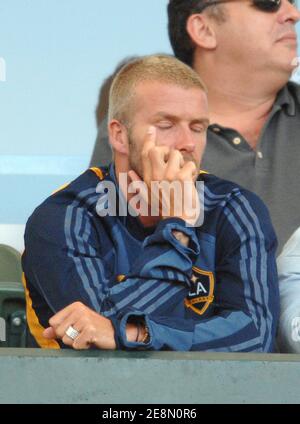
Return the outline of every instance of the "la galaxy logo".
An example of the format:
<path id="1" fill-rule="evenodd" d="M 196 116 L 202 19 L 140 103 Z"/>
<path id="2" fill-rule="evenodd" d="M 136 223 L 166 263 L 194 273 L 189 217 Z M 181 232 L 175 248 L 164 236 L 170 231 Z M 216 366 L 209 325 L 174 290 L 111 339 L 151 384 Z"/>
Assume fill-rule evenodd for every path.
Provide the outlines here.
<path id="1" fill-rule="evenodd" d="M 185 306 L 191 309 L 199 315 L 203 315 L 206 311 L 214 299 L 214 287 L 215 283 L 214 280 L 214 276 L 212 272 L 202 270 L 196 267 L 193 267 L 193 274 L 191 280 L 191 289 L 188 296 L 185 300 Z"/>

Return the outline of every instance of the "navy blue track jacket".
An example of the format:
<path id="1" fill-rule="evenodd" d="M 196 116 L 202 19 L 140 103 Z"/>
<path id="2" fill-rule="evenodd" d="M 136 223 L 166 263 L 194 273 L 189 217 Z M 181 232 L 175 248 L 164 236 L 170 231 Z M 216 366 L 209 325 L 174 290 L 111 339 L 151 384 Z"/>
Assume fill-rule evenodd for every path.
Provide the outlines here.
<path id="1" fill-rule="evenodd" d="M 198 176 L 204 181 L 205 212 L 203 225 L 198 228 L 188 228 L 183 220 L 175 218 L 162 220 L 156 228 L 144 228 L 138 219 L 131 216 L 100 217 L 96 210 L 100 195 L 95 191 L 101 180 L 116 182 L 113 165 L 105 169 L 91 168 L 65 188 L 50 197 L 36 209 L 27 224 L 25 235 L 25 251 L 23 255 L 24 282 L 26 291 L 28 323 L 32 345 L 48 348 L 66 347 L 60 342 L 45 340 L 42 335 L 43 329 L 48 327 L 49 318 L 75 301 L 80 301 L 97 312 L 111 319 L 114 325 L 116 342 L 119 349 L 175 350 L 181 351 L 272 352 L 279 313 L 279 300 L 275 253 L 277 242 L 267 209 L 256 195 L 232 183 L 207 174 Z M 150 341 L 146 344 L 127 342 L 125 331 L 127 321 L 143 317 L 150 331 Z M 189 247 L 183 246 L 173 235 L 174 228 L 190 236 Z"/>

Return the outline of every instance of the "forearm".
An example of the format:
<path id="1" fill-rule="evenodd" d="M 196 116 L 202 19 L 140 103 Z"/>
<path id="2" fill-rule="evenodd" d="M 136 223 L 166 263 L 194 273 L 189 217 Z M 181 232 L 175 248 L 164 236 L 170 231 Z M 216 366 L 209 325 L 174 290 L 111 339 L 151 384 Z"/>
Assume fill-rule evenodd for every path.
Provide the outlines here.
<path id="1" fill-rule="evenodd" d="M 137 321 L 134 323 L 127 323 L 125 332 L 126 334 L 126 340 L 131 343 L 146 343 L 149 336 L 149 330 L 147 326 L 146 325 L 144 320 L 141 321 Z"/>
<path id="2" fill-rule="evenodd" d="M 188 247 L 189 243 L 190 243 L 190 237 L 185 234 L 182 231 L 174 230 L 172 232 L 174 236 L 183 246 Z"/>
<path id="3" fill-rule="evenodd" d="M 140 349 L 153 350 L 194 351 L 249 352 L 271 352 L 262 342 L 259 332 L 254 323 L 248 315 L 240 311 L 232 311 L 223 315 L 202 321 L 167 316 L 135 315 L 125 315 L 119 322 L 117 333 L 118 344 L 120 349 Z M 140 319 L 142 317 L 145 321 L 145 325 L 149 330 L 149 337 L 147 343 L 141 343 L 141 339 L 135 339 L 127 336 L 127 320 Z M 135 329 L 135 337 L 137 333 Z"/>
<path id="4" fill-rule="evenodd" d="M 173 302 L 177 302 L 186 297 L 190 288 L 190 280 L 192 272 L 193 260 L 199 253 L 200 249 L 199 244 L 194 233 L 190 229 L 189 247 L 187 247 L 177 240 L 173 234 L 173 230 L 181 229 L 182 222 L 177 220 L 165 221 L 152 236 L 147 239 L 137 260 L 132 267 L 130 272 L 121 283 L 112 287 L 103 300 L 102 304 L 101 313 L 108 317 L 115 315 L 115 316 L 129 308 L 144 312 L 146 309 L 154 311 L 162 307 L 164 303 Z M 183 237 L 188 237 L 185 232 L 186 231 L 183 227 Z"/>

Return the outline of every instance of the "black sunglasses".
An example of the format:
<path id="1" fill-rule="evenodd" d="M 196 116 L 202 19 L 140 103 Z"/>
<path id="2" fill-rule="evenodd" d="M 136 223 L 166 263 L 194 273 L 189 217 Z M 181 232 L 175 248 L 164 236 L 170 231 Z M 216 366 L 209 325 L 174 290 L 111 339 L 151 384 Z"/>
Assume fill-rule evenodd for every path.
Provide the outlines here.
<path id="1" fill-rule="evenodd" d="M 255 8 L 265 12 L 276 12 L 280 9 L 282 1 L 283 0 L 252 0 L 252 3 Z M 200 13 L 205 9 L 210 6 L 215 5 L 222 3 L 233 2 L 238 0 L 212 0 L 214 1 L 209 1 L 202 6 L 204 7 L 201 7 L 201 12 L 198 13 Z M 289 0 L 289 4 L 290 3 L 294 6 L 296 6 L 296 0 Z"/>

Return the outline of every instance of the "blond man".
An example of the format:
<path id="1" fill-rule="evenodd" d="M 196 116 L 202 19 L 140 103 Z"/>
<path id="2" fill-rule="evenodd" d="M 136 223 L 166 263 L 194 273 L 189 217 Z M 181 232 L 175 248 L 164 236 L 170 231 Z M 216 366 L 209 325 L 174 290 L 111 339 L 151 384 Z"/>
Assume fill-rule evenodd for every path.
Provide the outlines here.
<path id="1" fill-rule="evenodd" d="M 278 316 L 278 291 L 275 258 L 276 239 L 266 208 L 256 196 L 232 183 L 199 172 L 206 141 L 206 132 L 209 122 L 206 90 L 197 74 L 187 66 L 172 57 L 158 55 L 138 59 L 122 68 L 111 87 L 108 131 L 115 159 L 108 168 L 89 170 L 65 188 L 48 199 L 34 212 L 27 225 L 23 261 L 27 298 L 27 314 L 31 346 L 83 349 L 207 350 L 224 351 L 272 351 Z"/>

